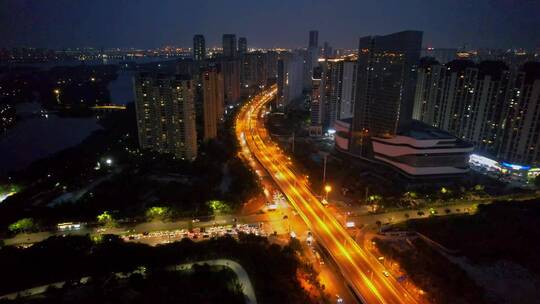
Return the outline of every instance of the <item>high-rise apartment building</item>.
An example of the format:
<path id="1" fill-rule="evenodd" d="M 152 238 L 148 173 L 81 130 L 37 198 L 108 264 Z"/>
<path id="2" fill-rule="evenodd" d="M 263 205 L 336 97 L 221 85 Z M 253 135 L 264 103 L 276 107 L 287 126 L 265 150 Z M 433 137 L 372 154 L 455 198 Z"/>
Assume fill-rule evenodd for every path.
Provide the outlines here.
<path id="1" fill-rule="evenodd" d="M 323 50 L 323 57 L 326 58 L 332 58 L 334 54 L 333 53 L 333 49 L 330 45 L 329 42 L 325 41 L 324 43 Z"/>
<path id="2" fill-rule="evenodd" d="M 194 35 L 193 40 L 193 59 L 196 61 L 202 61 L 206 59 L 206 54 L 205 39 L 203 35 L 197 34 L 199 35 Z"/>
<path id="3" fill-rule="evenodd" d="M 279 58 L 279 54 L 275 51 L 267 51 L 265 54 L 265 63 L 267 75 L 266 77 L 267 79 L 267 84 L 274 83 L 276 82 L 277 78 L 277 63 Z"/>
<path id="4" fill-rule="evenodd" d="M 524 65 L 516 72 L 500 61 L 483 61 L 478 64 L 465 60 L 456 60 L 441 66 L 437 61 L 424 61 L 419 68 L 415 98 L 413 118 L 443 129 L 458 137 L 472 142 L 477 152 L 508 162 L 527 164 L 539 164 L 540 160 L 538 139 L 540 135 L 540 63 L 529 62 Z"/>
<path id="5" fill-rule="evenodd" d="M 310 98 L 310 119 L 311 121 L 309 129 L 309 136 L 322 136 L 322 130 L 324 110 L 324 105 L 322 99 L 324 94 L 323 77 L 323 72 L 321 67 L 315 67 L 312 73 L 312 88 Z"/>
<path id="6" fill-rule="evenodd" d="M 322 102 L 324 107 L 323 124 L 323 129 L 333 129 L 336 121 L 342 119 L 350 119 L 353 115 L 354 101 L 355 91 L 356 69 L 357 61 L 346 58 L 334 58 L 332 59 L 321 59 L 318 63 L 322 70 L 322 84 L 324 88 L 322 98 Z"/>
<path id="7" fill-rule="evenodd" d="M 262 52 L 252 52 L 246 54 L 241 58 L 242 62 L 242 69 L 241 88 L 242 96 L 247 96 L 252 95 L 260 89 L 267 84 L 268 74 L 267 70 L 266 57 L 267 54 Z"/>
<path id="8" fill-rule="evenodd" d="M 247 39 L 244 37 L 240 37 L 238 40 L 238 53 L 239 55 L 243 55 L 247 53 L 248 52 L 247 45 Z"/>
<path id="9" fill-rule="evenodd" d="M 360 39 L 357 67 L 357 77 L 356 81 L 357 89 L 356 99 L 354 107 L 354 117 L 352 125 L 353 131 L 352 136 L 351 149 L 356 153 L 364 154 L 370 151 L 369 137 L 391 137 L 395 135 L 399 127 L 404 127 L 412 121 L 413 98 L 416 75 L 416 69 L 419 59 L 422 40 L 422 32 L 416 31 L 405 31 L 384 36 L 368 36 Z"/>
<path id="10" fill-rule="evenodd" d="M 339 115 L 339 106 L 341 102 L 343 77 L 343 59 L 323 59 L 325 60 L 319 62 L 319 63 L 323 70 L 323 75 L 322 79 L 324 88 L 324 93 L 322 99 L 324 105 L 323 126 L 324 129 L 332 128 Z"/>
<path id="11" fill-rule="evenodd" d="M 240 101 L 241 92 L 240 90 L 241 68 L 241 63 L 240 59 L 236 58 L 222 58 L 219 62 L 220 67 L 223 74 L 224 84 L 224 99 L 226 105 L 234 105 Z"/>
<path id="12" fill-rule="evenodd" d="M 540 62 L 526 62 L 518 71 L 513 74 L 511 81 L 511 87 L 508 93 L 505 109 L 503 116 L 504 130 L 501 140 L 501 144 L 498 153 L 498 157 L 512 163 L 517 163 L 533 165 L 537 166 L 540 165 Z"/>
<path id="13" fill-rule="evenodd" d="M 149 149 L 161 153 L 168 153 L 185 160 L 194 160 L 197 155 L 197 140 L 195 119 L 194 86 L 190 76 L 176 75 L 170 75 L 142 72 L 135 77 L 135 100 L 139 142 L 141 149 Z"/>
<path id="14" fill-rule="evenodd" d="M 223 57 L 232 58 L 237 56 L 237 46 L 236 35 L 234 34 L 223 34 L 222 38 L 223 56 Z"/>
<path id="15" fill-rule="evenodd" d="M 218 65 L 213 64 L 205 68 L 202 73 L 202 84 L 203 106 L 203 111 L 204 140 L 212 139 L 217 137 L 219 124 L 222 122 L 224 113 L 224 102 L 223 75 Z"/>
<path id="16" fill-rule="evenodd" d="M 405 31 L 385 36 L 364 37 L 360 39 L 357 67 L 357 76 L 356 81 L 357 93 L 354 105 L 354 115 L 352 120 L 340 120 L 336 127 L 335 142 L 338 149 L 347 151 L 357 156 L 380 162 L 398 170 L 409 177 L 424 177 L 438 175 L 455 175 L 469 171 L 468 160 L 474 146 L 447 132 L 413 120 L 412 117 L 416 72 L 419 61 L 422 33 L 417 31 Z"/>
<path id="17" fill-rule="evenodd" d="M 311 90 L 312 86 L 312 77 L 313 69 L 318 66 L 319 51 L 318 40 L 318 31 L 309 31 L 309 43 L 307 48 L 304 54 L 304 90 Z"/>
<path id="18" fill-rule="evenodd" d="M 277 65 L 277 85 L 278 89 L 277 96 L 277 104 L 279 108 L 284 108 L 292 101 L 302 96 L 303 86 L 303 76 L 304 69 L 303 64 L 304 62 L 302 57 L 293 53 L 281 53 Z"/>
<path id="19" fill-rule="evenodd" d="M 338 105 L 338 119 L 348 119 L 353 117 L 353 113 L 356 93 L 356 80 L 357 72 L 356 70 L 357 64 L 356 60 L 351 60 L 345 59 L 343 62 L 342 74 L 341 95 L 341 99 Z"/>

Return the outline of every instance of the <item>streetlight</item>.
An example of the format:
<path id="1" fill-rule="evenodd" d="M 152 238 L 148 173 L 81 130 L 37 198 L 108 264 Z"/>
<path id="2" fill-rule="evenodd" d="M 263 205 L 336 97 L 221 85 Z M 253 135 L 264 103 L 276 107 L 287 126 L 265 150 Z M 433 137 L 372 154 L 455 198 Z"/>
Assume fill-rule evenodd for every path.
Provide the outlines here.
<path id="1" fill-rule="evenodd" d="M 331 186 L 327 184 L 327 186 L 326 184 L 324 188 L 325 192 L 325 200 L 328 200 L 328 196 L 329 192 L 333 191 L 332 190 L 332 187 Z"/>
<path id="2" fill-rule="evenodd" d="M 54 89 L 53 92 L 55 95 L 57 103 L 59 104 L 61 103 L 60 100 L 60 93 L 61 93 L 60 89 Z"/>

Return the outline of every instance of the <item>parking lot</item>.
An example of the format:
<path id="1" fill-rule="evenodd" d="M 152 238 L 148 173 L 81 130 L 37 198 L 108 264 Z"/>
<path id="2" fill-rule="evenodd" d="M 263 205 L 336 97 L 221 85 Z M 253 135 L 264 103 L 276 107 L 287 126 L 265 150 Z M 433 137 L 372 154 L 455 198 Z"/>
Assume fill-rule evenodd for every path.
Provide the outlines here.
<path id="1" fill-rule="evenodd" d="M 258 235 L 262 236 L 266 236 L 266 233 L 260 224 L 239 224 L 235 226 L 232 225 L 201 228 L 194 228 L 190 230 L 186 229 L 182 229 L 162 231 L 146 232 L 141 233 L 127 234 L 121 237 L 126 241 L 139 242 L 155 245 L 174 242 L 186 238 L 196 241 L 219 237 L 227 235 L 234 237 L 237 237 L 241 233 Z"/>

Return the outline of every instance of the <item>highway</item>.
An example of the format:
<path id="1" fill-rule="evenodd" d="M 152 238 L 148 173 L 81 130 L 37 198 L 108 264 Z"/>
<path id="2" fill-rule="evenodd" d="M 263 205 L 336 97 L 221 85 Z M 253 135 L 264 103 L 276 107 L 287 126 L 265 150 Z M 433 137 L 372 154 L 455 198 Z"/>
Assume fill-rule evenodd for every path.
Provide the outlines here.
<path id="1" fill-rule="evenodd" d="M 418 303 L 394 277 L 384 275 L 384 266 L 357 244 L 329 210 L 321 204 L 320 200 L 312 193 L 306 182 L 306 177 L 296 173 L 293 164 L 288 158 L 271 139 L 266 130 L 264 124 L 265 106 L 276 96 L 277 90 L 276 86 L 272 86 L 253 98 L 240 109 L 236 120 L 235 131 L 241 147 L 241 152 L 251 165 L 255 158 L 266 170 L 287 198 L 290 203 L 311 230 L 319 243 L 324 246 L 357 296 L 365 303 Z"/>

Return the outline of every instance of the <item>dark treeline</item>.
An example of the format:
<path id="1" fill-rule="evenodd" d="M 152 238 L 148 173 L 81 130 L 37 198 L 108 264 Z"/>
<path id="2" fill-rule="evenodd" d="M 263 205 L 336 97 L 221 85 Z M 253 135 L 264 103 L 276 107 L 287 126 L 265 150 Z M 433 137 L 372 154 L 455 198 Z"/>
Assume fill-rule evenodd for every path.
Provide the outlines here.
<path id="1" fill-rule="evenodd" d="M 25 249 L 6 247 L 0 248 L 0 266 L 3 270 L 0 274 L 0 293 L 4 294 L 31 287 L 64 280 L 77 280 L 84 276 L 100 277 L 109 275 L 113 272 L 130 272 L 141 266 L 146 267 L 150 272 L 162 269 L 166 266 L 209 259 L 226 258 L 238 261 L 246 269 L 254 286 L 258 303 L 310 303 L 309 298 L 301 288 L 296 276 L 300 264 L 294 250 L 288 246 L 282 247 L 275 244 L 270 244 L 266 238 L 250 235 L 240 235 L 239 241 L 226 237 L 197 243 L 187 240 L 155 247 L 134 243 L 127 243 L 115 236 L 106 235 L 96 239 L 83 236 L 53 237 Z M 213 291 L 207 289 L 208 294 Z"/>

